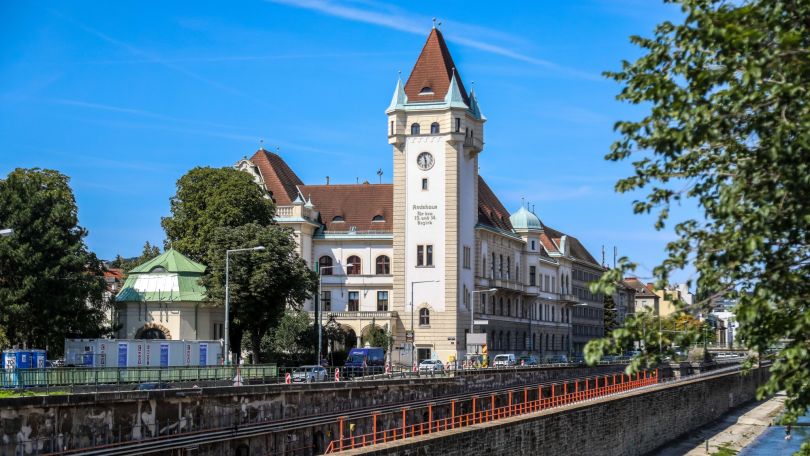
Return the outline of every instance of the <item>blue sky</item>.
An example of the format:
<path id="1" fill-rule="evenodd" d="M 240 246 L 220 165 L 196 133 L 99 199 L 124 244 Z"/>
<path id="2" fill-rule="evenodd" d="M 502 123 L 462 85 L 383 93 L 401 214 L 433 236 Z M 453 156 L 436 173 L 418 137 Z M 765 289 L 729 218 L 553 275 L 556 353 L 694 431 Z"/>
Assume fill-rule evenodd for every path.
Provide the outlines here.
<path id="1" fill-rule="evenodd" d="M 620 87 L 600 75 L 641 54 L 627 39 L 632 34 L 650 35 L 656 23 L 679 16 L 678 8 L 651 0 L 620 0 L 512 2 L 465 1 L 383 3 L 368 1 L 273 0 L 234 2 L 2 2 L 0 40 L 4 43 L 0 61 L 0 131 L 4 144 L 0 159 L 0 176 L 17 167 L 51 167 L 69 175 L 79 204 L 80 223 L 89 229 L 88 246 L 103 258 L 138 255 L 144 242 L 162 243 L 161 217 L 167 215 L 176 180 L 193 166 L 227 166 L 255 151 L 262 139 L 266 148 L 280 153 L 306 183 L 338 182 L 377 181 L 376 169 L 383 169 L 383 181 L 391 182 L 391 152 L 386 140 L 386 109 L 400 69 L 407 78 L 436 16 L 467 87 L 473 82 L 486 117 L 486 147 L 480 158 L 480 171 L 511 212 L 526 199 L 546 224 L 579 237 L 598 259 L 603 244 L 610 262 L 613 246 L 643 265 L 638 275 L 645 276 L 664 256 L 663 247 L 672 234 L 653 230 L 651 218 L 632 215 L 633 196 L 613 193 L 614 180 L 631 172 L 629 163 L 610 163 L 602 160 L 616 136 L 611 127 L 616 120 L 638 118 L 644 110 L 614 101 Z"/>

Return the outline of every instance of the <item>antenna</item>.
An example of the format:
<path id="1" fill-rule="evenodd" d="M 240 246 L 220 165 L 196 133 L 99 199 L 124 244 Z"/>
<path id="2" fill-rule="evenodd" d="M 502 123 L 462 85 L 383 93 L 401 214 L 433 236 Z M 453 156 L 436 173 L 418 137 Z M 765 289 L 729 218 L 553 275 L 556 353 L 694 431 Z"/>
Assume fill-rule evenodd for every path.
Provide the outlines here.
<path id="1" fill-rule="evenodd" d="M 379 168 L 376 174 L 377 174 L 379 178 L 379 182 L 381 185 L 382 175 L 383 177 L 383 172 L 381 168 Z"/>
<path id="2" fill-rule="evenodd" d="M 614 270 L 616 268 L 617 254 L 617 248 L 615 245 L 613 248 L 613 266 Z"/>
<path id="3" fill-rule="evenodd" d="M 601 263 L 604 268 L 605 264 L 605 249 L 603 244 L 601 247 L 601 256 L 602 258 Z"/>

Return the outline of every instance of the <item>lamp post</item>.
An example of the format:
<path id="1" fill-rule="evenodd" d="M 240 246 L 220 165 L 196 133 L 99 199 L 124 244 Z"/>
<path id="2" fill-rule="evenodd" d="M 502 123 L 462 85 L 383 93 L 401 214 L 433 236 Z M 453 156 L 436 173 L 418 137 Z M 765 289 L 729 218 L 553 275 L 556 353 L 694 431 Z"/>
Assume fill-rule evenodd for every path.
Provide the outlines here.
<path id="1" fill-rule="evenodd" d="M 320 295 L 322 288 L 322 275 L 321 270 L 332 270 L 337 265 L 320 266 L 320 264 L 316 263 L 316 272 L 319 278 L 318 283 L 318 288 L 315 297 L 315 317 L 317 328 L 318 339 L 317 354 L 317 363 L 320 367 L 322 356 L 322 313 L 321 308 Z M 357 263 L 348 263 L 344 266 L 355 266 L 360 265 Z"/>
<path id="2" fill-rule="evenodd" d="M 411 365 L 415 364 L 414 363 L 415 342 L 414 321 L 414 284 L 427 283 L 436 283 L 440 280 L 426 280 L 422 281 L 411 281 L 411 292 L 410 299 L 411 315 L 411 319 L 410 330 L 412 338 L 411 345 L 412 343 L 411 354 Z"/>
<path id="3" fill-rule="evenodd" d="M 10 228 L 5 228 L 7 229 L 0 229 L 0 237 L 4 237 L 11 236 L 14 232 L 14 230 Z"/>
<path id="4" fill-rule="evenodd" d="M 246 251 L 258 251 L 265 250 L 265 246 L 257 246 L 257 247 L 226 250 L 226 260 L 225 283 L 225 311 L 224 334 L 224 348 L 225 364 L 230 365 L 229 338 L 229 301 L 230 297 L 229 288 L 229 255 L 232 253 Z"/>
<path id="5" fill-rule="evenodd" d="M 474 299 L 473 297 L 471 304 L 470 312 L 471 314 L 471 320 L 470 334 L 474 334 Z M 497 288 L 488 288 L 490 289 L 476 290 L 472 291 L 471 293 L 473 294 L 491 292 L 497 292 Z"/>

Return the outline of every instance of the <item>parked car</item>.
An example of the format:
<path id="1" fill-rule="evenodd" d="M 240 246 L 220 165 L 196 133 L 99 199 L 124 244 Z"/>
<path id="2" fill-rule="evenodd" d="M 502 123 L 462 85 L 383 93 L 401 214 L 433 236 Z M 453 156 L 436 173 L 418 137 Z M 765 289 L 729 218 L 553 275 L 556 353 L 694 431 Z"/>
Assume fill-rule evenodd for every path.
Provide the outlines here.
<path id="1" fill-rule="evenodd" d="M 500 354 L 496 355 L 493 361 L 493 367 L 497 368 L 502 367 L 514 366 L 516 363 L 516 358 L 514 354 Z"/>
<path id="2" fill-rule="evenodd" d="M 556 355 L 546 358 L 546 362 L 549 363 L 554 364 L 567 363 L 568 361 L 566 355 Z"/>
<path id="3" fill-rule="evenodd" d="M 320 366 L 312 365 L 305 365 L 294 369 L 291 376 L 293 382 L 305 382 L 309 383 L 314 382 L 320 382 L 325 381 L 327 377 L 327 373 L 326 369 Z"/>
<path id="4" fill-rule="evenodd" d="M 444 369 L 443 363 L 439 360 L 433 360 L 429 359 L 423 361 L 419 364 L 418 369 L 420 373 L 443 373 Z"/>
<path id="5" fill-rule="evenodd" d="M 519 365 L 530 366 L 534 366 L 538 365 L 538 361 L 536 356 L 531 355 L 527 355 L 529 356 L 522 356 L 518 359 L 517 364 Z"/>
<path id="6" fill-rule="evenodd" d="M 358 376 L 369 374 L 380 374 L 384 372 L 385 368 L 385 351 L 381 348 L 366 347 L 368 348 L 357 348 L 351 349 L 345 362 L 343 372 L 347 377 Z"/>

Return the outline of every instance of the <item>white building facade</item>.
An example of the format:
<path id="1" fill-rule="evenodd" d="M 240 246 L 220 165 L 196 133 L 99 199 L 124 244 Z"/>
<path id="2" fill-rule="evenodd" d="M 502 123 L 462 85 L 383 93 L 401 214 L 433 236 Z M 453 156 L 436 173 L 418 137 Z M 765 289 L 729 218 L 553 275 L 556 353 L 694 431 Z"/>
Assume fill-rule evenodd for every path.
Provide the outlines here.
<path id="1" fill-rule="evenodd" d="M 393 184 L 305 185 L 279 156 L 263 149 L 237 163 L 235 168 L 251 173 L 277 205 L 277 222 L 295 230 L 301 256 L 322 275 L 320 301 L 326 318 L 330 316 L 357 336 L 360 345 L 372 324 L 390 331 L 394 339 L 391 360 L 405 364 L 424 359 L 461 360 L 469 353 L 480 353 L 484 348 L 469 332 L 484 333 L 488 353 L 530 354 L 542 357 L 580 352 L 586 341 L 603 335 L 603 296 L 589 293 L 587 283 L 596 279 L 605 271 L 577 239 L 544 225 L 534 213 L 523 206 L 510 215 L 478 173 L 478 155 L 484 151 L 484 118 L 474 92 L 467 92 L 439 30 L 433 29 L 406 83 L 399 80 L 387 112 L 387 139 L 392 148 Z M 307 310 L 314 311 L 314 303 L 307 303 Z"/>

